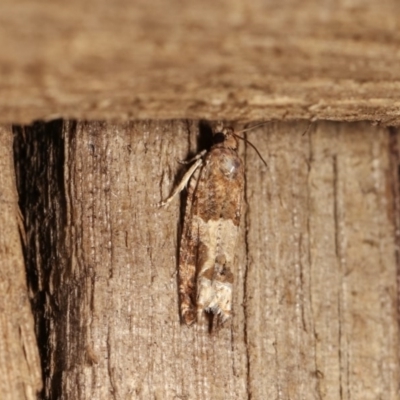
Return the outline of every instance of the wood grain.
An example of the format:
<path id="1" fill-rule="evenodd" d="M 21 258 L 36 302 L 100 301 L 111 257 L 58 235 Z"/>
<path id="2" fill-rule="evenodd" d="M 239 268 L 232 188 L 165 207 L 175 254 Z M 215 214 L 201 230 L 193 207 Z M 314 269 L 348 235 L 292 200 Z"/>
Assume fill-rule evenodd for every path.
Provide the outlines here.
<path id="1" fill-rule="evenodd" d="M 340 0 L 333 4 L 312 0 L 264 1 L 227 0 L 194 2 L 168 1 L 140 1 L 116 0 L 111 4 L 100 0 L 59 2 L 20 0 L 2 0 L 0 7 L 1 22 L 0 27 L 0 122 L 27 123 L 37 119 L 72 118 L 83 120 L 192 118 L 214 120 L 218 119 L 246 121 L 284 119 L 322 119 L 342 121 L 369 120 L 391 125 L 399 125 L 400 69 L 400 6 L 397 0 L 374 1 Z"/>
<path id="2" fill-rule="evenodd" d="M 318 123 L 304 136 L 298 124 L 276 124 L 265 127 L 266 135 L 251 133 L 251 139 L 267 158 L 269 169 L 260 171 L 259 160 L 247 159 L 249 182 L 248 197 L 249 207 L 248 224 L 249 262 L 247 277 L 247 308 L 252 312 L 248 332 L 250 355 L 250 392 L 257 398 L 293 398 L 354 399 L 399 398 L 397 385 L 399 370 L 397 349 L 399 337 L 397 322 L 397 268 L 395 245 L 394 198 L 390 188 L 390 136 L 387 130 L 375 128 L 368 124 L 350 124 Z"/>
<path id="3" fill-rule="evenodd" d="M 42 385 L 41 367 L 34 327 L 34 321 L 27 290 L 25 267 L 21 241 L 24 237 L 23 222 L 18 206 L 18 200 L 13 159 L 13 134 L 11 126 L 0 126 L 0 281 L 0 287 L 1 291 L 0 304 L 0 398 L 6 400 L 32 400 L 36 399 L 36 392 L 41 389 Z"/>
<path id="4" fill-rule="evenodd" d="M 44 316 L 49 326 L 44 358 L 46 365 L 45 398 L 83 399 L 162 398 L 207 399 L 279 398 L 286 399 L 397 399 L 399 371 L 398 344 L 396 230 L 394 214 L 397 196 L 396 132 L 363 123 L 354 124 L 324 123 L 272 123 L 247 134 L 269 164 L 267 169 L 250 146 L 241 146 L 246 168 L 246 208 L 241 227 L 241 239 L 237 250 L 238 264 L 235 272 L 233 316 L 231 324 L 210 336 L 205 326 L 180 326 L 176 269 L 182 210 L 178 199 L 165 210 L 154 205 L 166 198 L 185 169 L 175 161 L 187 158 L 198 150 L 199 125 L 197 121 L 141 122 L 121 123 L 89 122 L 62 122 L 40 136 L 48 139 L 42 165 L 26 172 L 41 177 L 37 182 L 42 194 L 50 193 L 45 187 L 59 188 L 59 195 L 53 190 L 52 218 L 38 215 L 45 221 L 29 220 L 43 236 L 30 232 L 43 247 L 50 246 L 54 249 L 36 265 L 44 280 L 42 287 Z M 64 160 L 54 156 L 52 146 L 64 149 Z M 32 143 L 39 141 L 31 133 Z M 50 178 L 58 176 L 58 184 Z"/>

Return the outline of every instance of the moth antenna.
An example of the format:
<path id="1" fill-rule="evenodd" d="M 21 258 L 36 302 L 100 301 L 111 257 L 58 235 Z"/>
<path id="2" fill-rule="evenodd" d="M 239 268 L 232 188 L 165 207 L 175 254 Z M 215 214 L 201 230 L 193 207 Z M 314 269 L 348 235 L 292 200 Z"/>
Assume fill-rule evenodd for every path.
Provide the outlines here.
<path id="1" fill-rule="evenodd" d="M 247 128 L 244 129 L 237 132 L 238 133 L 240 134 L 241 133 L 247 132 L 251 130 L 267 124 L 269 122 L 262 122 L 264 123 L 257 124 L 251 127 Z"/>
<path id="2" fill-rule="evenodd" d="M 240 136 L 235 133 L 233 133 L 233 136 L 244 141 L 250 145 L 256 152 L 260 158 L 267 168 L 268 168 L 268 166 L 266 162 L 263 158 L 259 151 L 258 150 L 250 141 L 245 138 Z M 246 129 L 245 131 L 249 130 L 250 129 Z M 254 128 L 256 127 L 251 127 Z M 241 132 L 243 132 L 242 130 Z"/>

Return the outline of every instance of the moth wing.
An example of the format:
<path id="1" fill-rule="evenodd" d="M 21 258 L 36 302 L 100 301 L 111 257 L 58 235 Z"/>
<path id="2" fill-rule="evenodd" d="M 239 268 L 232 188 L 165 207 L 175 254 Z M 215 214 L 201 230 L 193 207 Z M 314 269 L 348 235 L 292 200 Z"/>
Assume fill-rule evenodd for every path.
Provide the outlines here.
<path id="1" fill-rule="evenodd" d="M 199 178 L 201 171 L 201 167 L 195 171 L 190 180 L 188 189 L 183 228 L 180 245 L 178 275 L 179 287 L 180 307 L 181 321 L 190 326 L 196 319 L 195 305 L 196 303 L 196 264 L 198 245 L 199 241 L 197 221 L 193 216 L 193 210 L 195 193 L 199 182 Z"/>
<path id="2" fill-rule="evenodd" d="M 199 319 L 205 310 L 212 312 L 217 318 L 218 324 L 225 322 L 231 316 L 234 256 L 236 252 L 236 246 L 239 228 L 243 198 L 244 178 L 244 171 L 242 163 L 236 152 L 230 152 L 225 149 L 217 149 L 210 153 L 206 159 L 195 194 L 193 208 L 193 218 L 197 220 L 197 224 L 199 235 L 197 266 L 197 313 Z M 214 326 L 217 319 L 213 318 Z"/>

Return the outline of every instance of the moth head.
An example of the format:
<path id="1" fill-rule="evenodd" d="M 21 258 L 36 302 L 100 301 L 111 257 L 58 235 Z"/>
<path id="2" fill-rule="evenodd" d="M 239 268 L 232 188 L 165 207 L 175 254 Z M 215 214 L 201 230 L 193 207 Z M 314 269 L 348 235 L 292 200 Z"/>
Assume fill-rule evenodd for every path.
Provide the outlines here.
<path id="1" fill-rule="evenodd" d="M 224 145 L 222 146 L 228 148 L 235 150 L 238 148 L 238 142 L 234 134 L 234 132 L 233 128 L 229 127 L 225 127 L 223 128 L 218 130 L 214 133 L 213 138 L 213 144 L 215 145 L 220 144 Z"/>

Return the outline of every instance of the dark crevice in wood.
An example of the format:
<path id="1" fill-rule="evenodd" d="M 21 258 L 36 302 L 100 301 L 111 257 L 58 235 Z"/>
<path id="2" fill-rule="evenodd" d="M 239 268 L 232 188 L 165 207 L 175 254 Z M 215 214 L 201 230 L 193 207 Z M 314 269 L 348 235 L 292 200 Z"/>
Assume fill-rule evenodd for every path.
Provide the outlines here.
<path id="1" fill-rule="evenodd" d="M 244 206 L 245 210 L 244 221 L 244 228 L 245 252 L 246 256 L 245 263 L 245 269 L 243 275 L 243 306 L 244 310 L 243 333 L 246 355 L 246 391 L 248 396 L 248 400 L 252 399 L 251 370 L 250 371 L 251 366 L 250 357 L 251 352 L 249 339 L 248 318 L 249 318 L 248 305 L 249 287 L 248 289 L 249 271 L 249 266 L 250 262 L 249 257 L 249 239 L 248 234 L 250 227 L 249 202 L 248 195 L 248 184 L 247 179 L 248 175 L 246 170 L 245 172 L 244 187 Z M 248 152 L 248 144 L 245 140 L 244 145 L 244 155 L 243 159 L 245 167 L 247 164 L 246 160 Z M 247 138 L 245 133 L 245 137 Z"/>
<path id="2" fill-rule="evenodd" d="M 49 388 L 51 353 L 49 338 L 59 305 L 51 295 L 51 286 L 57 287 L 57 283 L 50 280 L 54 277 L 54 268 L 59 267 L 57 249 L 65 224 L 65 202 L 63 178 L 64 158 L 64 143 L 62 135 L 63 120 L 57 120 L 50 122 L 37 122 L 27 126 L 14 126 L 14 157 L 20 208 L 24 218 L 27 238 L 27 242 L 24 248 L 24 255 L 27 274 L 27 281 L 30 292 L 32 307 L 35 319 L 35 327 L 41 359 L 42 368 L 45 387 Z M 60 397 L 60 382 L 63 360 L 61 351 L 56 351 L 56 363 L 59 373 L 53 374 L 51 385 L 51 398 L 56 399 Z M 47 389 L 42 389 L 41 398 L 50 398 Z M 62 324 L 55 327 L 62 330 Z"/>

